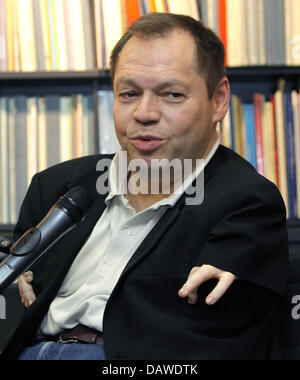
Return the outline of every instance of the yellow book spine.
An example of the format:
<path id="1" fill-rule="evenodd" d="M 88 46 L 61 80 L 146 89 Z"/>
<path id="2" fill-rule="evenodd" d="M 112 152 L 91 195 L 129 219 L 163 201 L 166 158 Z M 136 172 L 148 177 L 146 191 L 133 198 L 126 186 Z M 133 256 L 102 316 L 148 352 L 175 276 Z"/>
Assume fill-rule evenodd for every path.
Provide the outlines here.
<path id="1" fill-rule="evenodd" d="M 45 52 L 44 51 L 45 56 L 46 70 L 48 71 L 52 71 L 53 69 L 53 62 L 51 48 L 50 32 L 49 23 L 49 17 L 47 4 L 47 0 L 40 0 L 41 13 L 42 21 L 41 23 L 42 25 L 43 41 Z"/>
<path id="2" fill-rule="evenodd" d="M 36 49 L 35 45 L 34 24 L 32 2 L 31 0 L 23 0 L 15 3 L 17 14 L 18 35 L 20 40 L 19 44 L 20 48 L 20 52 L 21 70 L 25 72 L 32 72 L 37 71 Z"/>

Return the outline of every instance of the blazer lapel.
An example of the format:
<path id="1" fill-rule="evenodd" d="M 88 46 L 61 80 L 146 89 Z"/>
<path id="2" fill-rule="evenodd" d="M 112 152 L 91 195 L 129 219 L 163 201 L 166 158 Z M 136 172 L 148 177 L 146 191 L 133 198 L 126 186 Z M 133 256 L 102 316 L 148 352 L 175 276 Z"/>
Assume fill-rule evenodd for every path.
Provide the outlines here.
<path id="1" fill-rule="evenodd" d="M 96 167 L 94 164 L 92 167 L 87 169 L 86 172 L 78 177 L 71 180 L 67 185 L 68 189 L 71 189 L 78 186 L 81 186 L 87 190 L 90 195 L 92 203 L 81 222 L 79 222 L 75 229 L 68 233 L 65 238 L 68 242 L 68 256 L 66 268 L 71 265 L 76 256 L 91 234 L 93 229 L 106 207 L 105 200 L 107 194 L 102 195 L 97 192 L 96 185 L 97 178 L 104 173 L 96 171 Z M 61 244 L 66 244 L 63 240 Z"/>
<path id="2" fill-rule="evenodd" d="M 161 240 L 163 236 L 168 229 L 177 218 L 180 214 L 182 209 L 185 207 L 185 203 L 187 195 L 184 193 L 173 208 L 169 208 L 147 236 L 135 252 L 131 258 L 123 271 L 116 288 L 119 286 L 123 279 L 131 269 L 147 256 L 153 249 L 157 243 Z M 215 154 L 205 169 L 204 176 L 204 183 L 206 183 L 215 173 L 218 169 L 224 162 L 224 158 L 222 152 L 222 147 L 219 147 Z M 189 207 L 198 207 L 196 206 L 186 206 Z"/>

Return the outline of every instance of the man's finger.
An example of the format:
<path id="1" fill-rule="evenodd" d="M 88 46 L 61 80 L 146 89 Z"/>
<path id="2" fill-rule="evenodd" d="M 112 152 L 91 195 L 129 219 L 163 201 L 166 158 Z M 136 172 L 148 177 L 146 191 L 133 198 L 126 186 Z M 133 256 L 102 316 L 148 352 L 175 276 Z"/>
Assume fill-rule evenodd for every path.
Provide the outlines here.
<path id="1" fill-rule="evenodd" d="M 212 305 L 216 303 L 226 292 L 230 287 L 234 281 L 235 281 L 236 277 L 235 275 L 229 272 L 224 272 L 215 288 L 212 291 L 207 297 L 206 302 L 208 305 Z"/>
<path id="2" fill-rule="evenodd" d="M 32 287 L 30 283 L 32 282 L 33 278 L 33 273 L 31 272 L 27 272 L 25 273 L 19 277 L 18 285 L 21 299 L 21 302 L 28 308 L 36 299 L 36 297 Z"/>
<path id="3" fill-rule="evenodd" d="M 193 268 L 186 282 L 183 286 L 178 292 L 179 296 L 184 297 L 189 296 L 193 291 L 195 295 L 196 294 L 198 287 L 203 283 L 209 279 L 213 277 L 212 269 L 207 266 L 203 266 L 201 267 L 197 267 Z"/>

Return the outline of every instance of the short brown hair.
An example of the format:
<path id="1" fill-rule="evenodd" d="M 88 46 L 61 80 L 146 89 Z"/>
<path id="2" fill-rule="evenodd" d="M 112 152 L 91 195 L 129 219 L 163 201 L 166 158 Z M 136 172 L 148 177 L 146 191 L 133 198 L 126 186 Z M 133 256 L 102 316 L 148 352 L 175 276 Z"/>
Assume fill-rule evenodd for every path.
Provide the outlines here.
<path id="1" fill-rule="evenodd" d="M 143 16 L 132 24 L 132 25 L 115 46 L 112 52 L 110 60 L 110 73 L 113 82 L 119 55 L 131 37 L 135 36 L 146 39 L 156 37 L 164 37 L 170 32 L 175 29 L 181 29 L 191 33 L 196 45 L 199 71 L 205 77 L 209 98 L 211 99 L 215 89 L 220 80 L 226 75 L 225 64 L 225 49 L 223 43 L 213 31 L 205 26 L 202 22 L 196 20 L 190 16 L 167 13 L 151 13 Z"/>

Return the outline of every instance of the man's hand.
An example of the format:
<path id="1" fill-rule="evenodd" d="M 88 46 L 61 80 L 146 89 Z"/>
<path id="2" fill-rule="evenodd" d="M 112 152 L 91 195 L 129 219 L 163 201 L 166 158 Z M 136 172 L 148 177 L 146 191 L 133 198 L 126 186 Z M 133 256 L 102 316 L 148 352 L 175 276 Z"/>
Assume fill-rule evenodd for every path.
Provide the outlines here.
<path id="1" fill-rule="evenodd" d="M 33 280 L 33 274 L 30 270 L 19 277 L 18 281 L 19 291 L 22 303 L 24 304 L 27 309 L 36 299 L 36 296 L 31 285 L 31 283 Z"/>
<path id="2" fill-rule="evenodd" d="M 217 285 L 207 297 L 205 302 L 209 305 L 215 304 L 226 292 L 232 284 L 237 278 L 234 274 L 222 270 L 217 268 L 210 265 L 203 265 L 200 267 L 194 267 L 191 271 L 188 277 L 187 281 L 179 291 L 178 294 L 181 297 L 188 297 L 188 302 L 191 304 L 195 304 L 197 301 L 197 291 L 199 286 L 206 281 L 212 279 L 218 279 L 219 281 Z"/>

